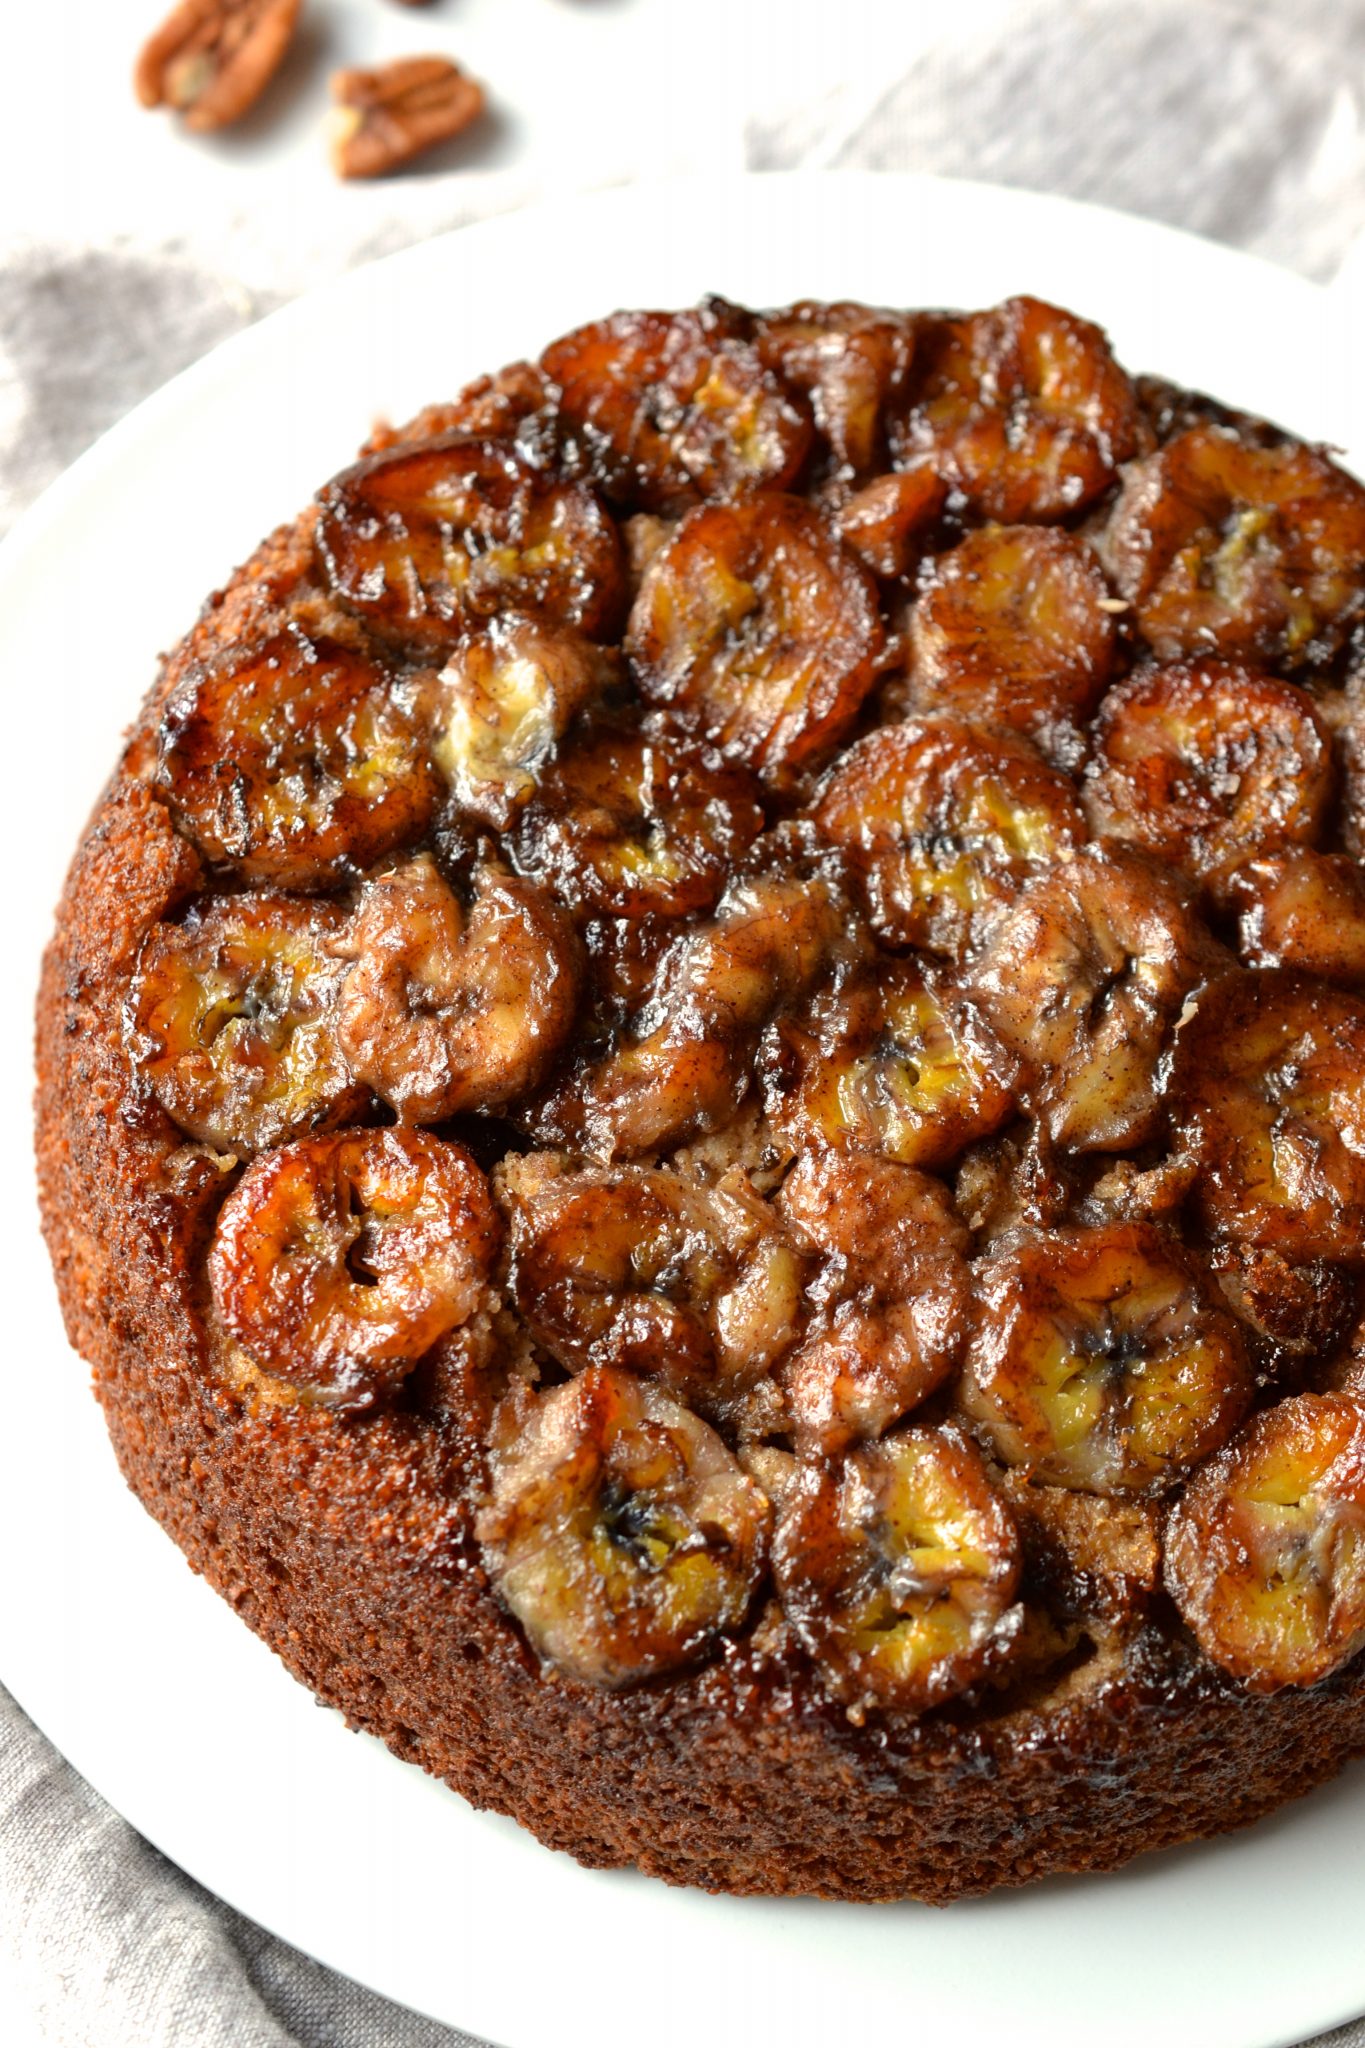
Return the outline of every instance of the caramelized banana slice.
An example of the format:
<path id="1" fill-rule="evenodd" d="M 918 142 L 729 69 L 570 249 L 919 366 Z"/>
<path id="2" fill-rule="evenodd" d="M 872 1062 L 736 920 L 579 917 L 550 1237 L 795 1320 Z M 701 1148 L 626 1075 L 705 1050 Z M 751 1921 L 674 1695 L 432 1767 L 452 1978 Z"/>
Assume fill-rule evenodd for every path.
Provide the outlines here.
<path id="1" fill-rule="evenodd" d="M 1226 1441 L 1249 1407 L 1254 1385 L 1239 1324 L 1180 1247 L 1154 1226 L 1131 1223 L 1029 1236 L 985 1264 L 977 1275 L 983 1311 L 969 1348 L 957 1400 L 1005 1464 L 1026 1468 L 1032 1478 L 1088 1493 L 1118 1495 L 1156 1493 Z"/>
<path id="2" fill-rule="evenodd" d="M 568 1145 L 602 1159 L 631 1157 L 716 1128 L 733 1117 L 750 1083 L 753 1055 L 764 1023 L 810 988 L 848 938 L 850 908 L 834 885 L 820 873 L 808 878 L 778 872 L 731 884 L 710 923 L 680 938 L 659 964 L 653 993 L 621 1042 L 603 1058 L 569 1075 L 528 1119 L 533 1133 L 543 1141 Z"/>
<path id="3" fill-rule="evenodd" d="M 846 478 L 863 477 L 886 465 L 885 417 L 888 409 L 902 405 L 915 348 L 915 321 L 909 316 L 849 302 L 831 304 L 803 301 L 782 312 L 759 319 L 756 342 L 763 363 L 805 396 L 811 406 L 817 430 L 827 444 L 839 474 Z"/>
<path id="4" fill-rule="evenodd" d="M 875 1706 L 918 1713 L 962 1692 L 1001 1659 L 1022 1626 L 1023 1609 L 1012 1606 L 1020 1575 L 1020 1547 L 1013 1519 L 989 1480 L 980 1456 L 955 1430 L 912 1427 L 850 1454 L 838 1470 L 811 1468 L 784 1504 L 773 1545 L 773 1566 L 783 1606 L 832 1693 L 856 1716 Z"/>
<path id="5" fill-rule="evenodd" d="M 892 430 L 898 464 L 930 455 L 973 513 L 1006 522 L 1060 519 L 1102 494 L 1137 444 L 1138 415 L 1134 391 L 1100 329 L 1061 310 L 1028 297 L 1016 297 L 989 311 L 922 325 L 915 371 L 915 403 Z"/>
<path id="6" fill-rule="evenodd" d="M 1250 967 L 1292 967 L 1339 985 L 1365 988 L 1365 873 L 1350 857 L 1297 849 L 1252 862 L 1228 878 L 1225 898 L 1238 913 L 1238 943 L 1242 958 Z"/>
<path id="7" fill-rule="evenodd" d="M 1073 859 L 1035 878 L 993 927 L 962 983 L 1005 1051 L 1017 1060 L 1017 1087 L 1054 1144 L 1082 1151 L 1130 1148 L 1154 1135 L 1161 1119 L 1159 1069 L 1170 1032 L 1190 991 L 1229 965 L 1229 958 L 1194 914 L 1181 887 L 1133 853 L 1089 848 Z"/>
<path id="8" fill-rule="evenodd" d="M 596 1362 L 637 1371 L 695 1399 L 724 1395 L 761 1377 L 794 1341 L 801 1304 L 802 1259 L 777 1225 L 777 1218 L 738 1172 L 709 1189 L 670 1172 L 631 1166 L 569 1170 L 556 1155 L 534 1154 L 504 1164 L 498 1186 L 509 1215 L 509 1287 L 534 1337 L 572 1372 Z"/>
<path id="9" fill-rule="evenodd" d="M 328 952 L 345 919 L 339 907 L 277 895 L 246 895 L 197 901 L 180 922 L 154 925 L 141 950 L 128 1002 L 128 1035 L 138 1070 L 164 1109 L 186 1133 L 220 1149 L 248 1153 L 275 1146 L 306 1131 L 344 1122 L 364 1109 L 368 1091 L 350 1075 L 337 1042 L 333 1012 L 341 970 Z"/>
<path id="10" fill-rule="evenodd" d="M 1138 669 L 1107 695 L 1095 727 L 1095 755 L 1087 786 L 1088 807 L 1096 833 L 1134 844 L 1219 889 L 1231 869 L 1248 860 L 1313 840 L 1323 828 L 1333 790 L 1331 739 L 1305 690 L 1238 665 L 1203 659 L 1172 667 Z"/>
<path id="11" fill-rule="evenodd" d="M 460 641 L 431 693 L 434 758 L 459 809 L 498 832 L 505 831 L 533 793 L 558 744 L 577 715 L 612 689 L 619 676 L 617 657 L 566 628 L 550 629 L 534 621 L 507 615 Z"/>
<path id="12" fill-rule="evenodd" d="M 747 485 L 788 484 L 798 475 L 812 437 L 811 423 L 743 335 L 746 319 L 736 309 L 716 302 L 682 313 L 627 312 L 577 330 L 547 348 L 540 362 L 558 388 L 561 424 L 582 441 L 585 462 L 610 498 L 628 506 L 669 513 Z"/>
<path id="13" fill-rule="evenodd" d="M 779 790 L 832 750 L 848 730 L 874 681 L 884 636 L 874 585 L 866 573 L 804 500 L 764 491 L 737 503 L 702 506 L 687 517 L 648 568 L 631 614 L 625 644 L 645 700 L 667 707 L 675 722 L 718 746 L 728 759 L 743 761 Z"/>
<path id="14" fill-rule="evenodd" d="M 596 1365 L 542 1396 L 510 1396 L 495 1418 L 491 1500 L 476 1525 L 492 1584 L 539 1654 L 561 1672 L 588 1685 L 616 1688 L 700 1661 L 743 1624 L 764 1571 L 770 1511 L 766 1497 L 704 1421 L 631 1374 Z"/>
<path id="15" fill-rule="evenodd" d="M 362 1409 L 397 1386 L 415 1363 L 438 1339 L 467 1320 L 480 1302 L 500 1237 L 498 1219 L 482 1174 L 464 1148 L 415 1132 L 373 1128 L 310 1138 L 260 1157 L 246 1172 L 221 1211 L 209 1257 L 209 1275 L 218 1314 L 255 1364 L 321 1404 L 341 1409 Z"/>
<path id="16" fill-rule="evenodd" d="M 805 1011 L 775 1021 L 765 1036 L 761 1062 L 769 1121 L 800 1148 L 810 1143 L 873 1153 L 906 1165 L 938 1168 L 969 1144 L 997 1128 L 1011 1111 L 1012 1098 L 965 1032 L 954 992 L 911 959 L 879 962 L 819 991 Z"/>
<path id="17" fill-rule="evenodd" d="M 1355 998 L 1282 970 L 1231 975 L 1205 992 L 1177 1034 L 1171 1089 L 1177 1108 L 1179 1140 L 1202 1166 L 1195 1196 L 1211 1233 L 1276 1250 L 1293 1263 L 1320 1257 L 1359 1265 L 1365 1258 L 1365 1005 Z"/>
<path id="18" fill-rule="evenodd" d="M 335 951 L 354 962 L 341 988 L 338 1006 L 338 1037 L 353 1074 L 386 1100 L 405 1122 L 431 1122 L 509 1102 L 536 1086 L 573 1025 L 578 981 L 578 954 L 568 919 L 531 884 L 485 863 L 476 871 L 467 911 L 426 853 L 367 882 L 358 910 Z"/>
<path id="19" fill-rule="evenodd" d="M 719 763 L 703 749 L 670 736 L 606 728 L 581 740 L 544 776 L 538 796 L 524 814 L 516 840 L 517 865 L 549 886 L 570 907 L 617 917 L 684 916 L 711 909 L 741 857 L 764 828 L 764 816 L 756 787 L 743 770 Z"/>
<path id="20" fill-rule="evenodd" d="M 908 576 L 944 507 L 948 488 L 928 463 L 877 478 L 849 497 L 834 515 L 834 524 L 844 544 L 874 575 L 889 580 Z"/>
<path id="21" fill-rule="evenodd" d="M 778 873 L 732 884 L 709 924 L 679 940 L 661 959 L 652 993 L 622 1042 L 602 1060 L 565 1080 L 531 1123 L 537 1134 L 607 1159 L 650 1150 L 715 1128 L 733 1115 L 749 1084 L 753 1053 L 763 1025 L 778 1009 L 805 993 L 848 939 L 849 909 L 839 892 L 821 875 L 806 879 Z"/>
<path id="22" fill-rule="evenodd" d="M 802 1451 L 836 1455 L 855 1439 L 878 1436 L 940 1385 L 951 1372 L 966 1333 L 969 1290 L 965 1255 L 970 1241 L 941 1182 L 892 1162 L 825 1152 L 803 1154 L 783 1183 L 777 1205 L 796 1237 L 822 1259 L 822 1269 L 807 1293 L 817 1312 L 809 1334 L 781 1371 L 798 1446 Z"/>
<path id="23" fill-rule="evenodd" d="M 318 549 L 323 568 L 336 595 L 402 643 L 424 651 L 448 647 L 466 625 L 507 609 L 540 615 L 553 624 L 574 626 L 593 639 L 610 636 L 625 601 L 625 571 L 620 539 L 613 522 L 590 489 L 540 474 L 507 443 L 454 433 L 371 456 L 335 478 L 319 495 Z"/>
<path id="24" fill-rule="evenodd" d="M 1365 1644 L 1365 1403 L 1347 1394 L 1305 1394 L 1289 1398 L 1261 1415 L 1192 1480 L 1166 1525 L 1166 1587 L 1207 1656 L 1259 1694 L 1316 1683 L 1347 1663 Z"/>
<path id="25" fill-rule="evenodd" d="M 1221 426 L 1195 426 L 1128 470 L 1101 547 L 1119 592 L 1135 604 L 1138 626 L 1145 640 L 1164 661 L 1207 652 L 1272 666 L 1320 663 L 1331 655 L 1365 606 L 1365 488 L 1320 453 L 1296 442 L 1257 447 Z"/>
<path id="26" fill-rule="evenodd" d="M 180 827 L 210 861 L 251 879 L 302 889 L 325 885 L 426 831 L 440 787 L 421 742 L 409 692 L 357 647 L 291 627 L 233 648 L 212 662 L 194 666 L 168 699 L 159 729 L 157 779 Z"/>
<path id="27" fill-rule="evenodd" d="M 1108 679 L 1115 658 L 1112 602 L 1091 550 L 1069 535 L 1045 527 L 986 527 L 930 563 L 910 615 L 909 677 L 912 702 L 919 708 L 960 711 L 985 723 L 1023 731 L 1066 766 L 1079 749 L 1075 728 L 1089 717 Z"/>
<path id="28" fill-rule="evenodd" d="M 1045 763 L 1027 742 L 948 718 L 907 722 L 878 730 L 855 744 L 831 770 L 811 805 L 812 820 L 823 839 L 845 850 L 862 882 L 874 930 L 890 944 L 914 945 L 958 959 L 1029 875 L 1082 843 L 1087 828 L 1070 779 Z"/>
<path id="29" fill-rule="evenodd" d="M 403 444 L 424 443 L 453 432 L 507 441 L 517 440 L 528 431 L 527 422 L 539 424 L 551 401 L 545 378 L 536 367 L 525 361 L 513 362 L 492 375 L 483 375 L 467 384 L 454 400 L 430 404 L 399 429 L 386 424 L 378 427 L 361 450 L 366 456 Z"/>

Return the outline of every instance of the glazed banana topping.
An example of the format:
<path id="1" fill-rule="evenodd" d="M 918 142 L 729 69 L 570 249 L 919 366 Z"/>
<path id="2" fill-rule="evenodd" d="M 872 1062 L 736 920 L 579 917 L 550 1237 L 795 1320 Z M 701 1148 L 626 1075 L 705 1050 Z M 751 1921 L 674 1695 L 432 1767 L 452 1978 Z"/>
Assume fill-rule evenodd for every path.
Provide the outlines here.
<path id="1" fill-rule="evenodd" d="M 579 960 L 572 930 L 562 912 L 532 885 L 485 862 L 474 871 L 467 908 L 427 853 L 367 881 L 356 912 L 333 946 L 340 959 L 352 961 L 337 997 L 337 1032 L 352 1073 L 388 1102 L 404 1122 L 438 1122 L 459 1112 L 503 1104 L 535 1086 L 573 1026 Z"/>
<path id="2" fill-rule="evenodd" d="M 760 319 L 757 331 L 758 351 L 766 366 L 808 401 L 816 428 L 827 446 L 837 477 L 846 482 L 889 469 L 886 418 L 905 401 L 916 348 L 916 322 L 906 314 L 849 303 L 801 302 L 783 314 Z"/>
<path id="3" fill-rule="evenodd" d="M 928 456 L 976 516 L 1007 522 L 1056 520 L 1080 510 L 1113 483 L 1116 464 L 1134 453 L 1138 434 L 1137 406 L 1131 384 L 1112 356 L 1102 331 L 1083 320 L 1031 298 L 1020 297 L 968 318 L 926 320 L 920 333 L 915 395 L 908 411 L 892 418 L 892 446 L 899 465 L 912 455 Z"/>
<path id="4" fill-rule="evenodd" d="M 247 1154 L 349 1119 L 365 1109 L 369 1091 L 343 1057 L 336 1029 L 336 993 L 343 969 L 330 953 L 346 922 L 338 905 L 264 892 L 194 902 L 181 922 L 155 925 L 141 949 L 127 1017 L 135 1058 L 158 1101 L 186 1132 L 214 1146 Z"/>
<path id="5" fill-rule="evenodd" d="M 904 1165 L 940 1168 L 975 1140 L 995 1130 L 1011 1113 L 1014 1099 L 970 1041 L 960 997 L 951 982 L 913 958 L 898 958 L 861 965 L 845 979 L 824 984 L 809 1005 L 776 1021 L 765 1036 L 761 1060 L 765 1104 L 772 1124 L 798 1147 L 808 1143 L 881 1154 Z"/>
<path id="6" fill-rule="evenodd" d="M 1318 1685 L 1365 1647 L 1365 745 L 1365 490 L 1321 450 L 1124 372 L 1097 327 L 1023 297 L 982 313 L 912 313 L 850 303 L 618 313 L 374 436 L 171 657 L 154 733 L 128 760 L 182 839 L 176 890 L 133 936 L 122 1025 L 140 1129 L 166 1133 L 167 1173 L 202 1181 L 209 1366 L 225 1413 L 310 1432 L 394 1430 L 459 1465 L 470 1564 L 534 1684 L 814 1687 L 821 1715 L 901 1719 L 1105 1682 L 1152 1646 L 1229 1689 Z"/>
<path id="7" fill-rule="evenodd" d="M 1365 490 L 1320 452 L 1287 439 L 1267 447 L 1216 424 L 1193 427 L 1128 471 L 1101 544 L 1119 594 L 1134 604 L 1143 640 L 1163 661 L 1214 652 L 1224 657 L 1297 670 L 1326 662 L 1365 607 L 1359 568 L 1365 556 Z"/>
<path id="8" fill-rule="evenodd" d="M 836 1452 L 853 1440 L 878 1435 L 938 1388 L 956 1361 L 967 1327 L 968 1279 L 965 1258 L 969 1240 L 939 1181 L 888 1161 L 823 1152 L 803 1154 L 783 1182 L 777 1204 L 796 1241 L 820 1260 L 806 1297 L 814 1309 L 807 1335 L 781 1369 L 795 1441 L 802 1451 Z"/>
<path id="9" fill-rule="evenodd" d="M 1291 967 L 1344 987 L 1365 988 L 1365 874 L 1351 857 L 1300 848 L 1251 862 L 1229 877 L 1224 893 L 1238 912 L 1238 946 L 1243 961 L 1250 967 Z"/>
<path id="10" fill-rule="evenodd" d="M 538 795 L 521 820 L 515 844 L 519 866 L 549 884 L 571 907 L 609 916 L 678 918 L 712 908 L 737 864 L 763 829 L 764 815 L 755 785 L 743 770 L 720 763 L 704 750 L 667 734 L 609 728 L 587 735 L 542 776 Z"/>
<path id="11" fill-rule="evenodd" d="M 1234 869 L 1257 858 L 1313 844 L 1323 830 L 1334 789 L 1330 738 L 1307 690 L 1245 667 L 1206 659 L 1164 668 L 1140 668 L 1109 692 L 1095 727 L 1095 756 L 1085 792 L 1097 834 L 1139 847 L 1218 891 Z"/>
<path id="12" fill-rule="evenodd" d="M 421 1133 L 376 1128 L 303 1140 L 257 1159 L 238 1184 L 221 1212 L 208 1263 L 214 1302 L 226 1327 L 256 1365 L 325 1405 L 363 1407 L 399 1383 L 438 1339 L 467 1320 L 480 1302 L 501 1233 L 484 1179 L 465 1149 Z"/>
<path id="13" fill-rule="evenodd" d="M 620 539 L 611 519 L 590 489 L 544 477 L 507 444 L 454 433 L 414 449 L 400 447 L 372 456 L 328 485 L 319 500 L 318 542 L 321 567 L 335 595 L 400 643 L 423 653 L 448 647 L 464 628 L 505 610 L 526 612 L 604 638 L 616 622 L 624 595 L 624 565 Z"/>
<path id="14" fill-rule="evenodd" d="M 1328 1258 L 1358 1263 L 1365 1258 L 1365 1002 L 1284 970 L 1231 975 L 1204 994 L 1179 1032 L 1173 1073 L 1181 1140 L 1202 1165 L 1196 1198 L 1210 1234 L 1279 1250 L 1292 1259 Z"/>
<path id="15" fill-rule="evenodd" d="M 909 697 L 915 708 L 946 710 L 1026 733 L 1062 765 L 1073 765 L 1082 750 L 1078 731 L 1097 704 L 1113 666 L 1116 609 L 1094 556 L 1086 545 L 1055 529 L 1022 525 L 985 527 L 928 564 L 909 617 Z"/>
<path id="16" fill-rule="evenodd" d="M 1222 1444 L 1246 1411 L 1253 1393 L 1246 1344 L 1235 1319 L 1181 1250 L 1151 1225 L 1121 1224 L 1094 1230 L 1060 1230 L 1029 1238 L 984 1262 L 977 1272 L 978 1313 L 959 1394 L 962 1407 L 1000 1459 L 1040 1480 L 1088 1492 L 1117 1495 L 1156 1492 Z"/>
<path id="17" fill-rule="evenodd" d="M 538 1396 L 510 1397 L 494 1420 L 492 1494 L 477 1526 L 496 1588 L 536 1649 L 560 1671 L 589 1684 L 615 1687 L 676 1669 L 705 1655 L 743 1623 L 764 1571 L 770 1518 L 769 1502 L 708 1424 L 639 1377 L 605 1366 L 592 1366 L 575 1379 Z"/>
<path id="18" fill-rule="evenodd" d="M 635 1166 L 571 1168 L 558 1155 L 532 1154 L 503 1166 L 499 1190 L 510 1219 L 508 1286 L 533 1336 L 570 1372 L 594 1363 L 624 1367 L 653 1377 L 685 1396 L 713 1404 L 764 1375 L 791 1346 L 800 1324 L 805 1259 L 741 1171 L 708 1189 L 672 1172 Z"/>
<path id="19" fill-rule="evenodd" d="M 1166 1546 L 1166 1577 L 1172 1596 L 1209 1657 L 1259 1692 L 1315 1683 L 1365 1645 L 1365 1405 L 1353 1396 L 1301 1394 L 1256 1417 L 1240 1436 L 1198 1473 L 1172 1513 Z"/>
<path id="20" fill-rule="evenodd" d="M 459 642 L 438 677 L 432 704 L 432 754 L 460 811 L 494 831 L 505 831 L 537 788 L 542 773 L 553 763 L 557 746 L 578 713 L 608 693 L 618 678 L 612 651 L 597 646 L 569 628 L 552 628 L 516 615 L 494 619 Z"/>
<path id="21" fill-rule="evenodd" d="M 1153 1136 L 1160 1124 L 1162 1062 L 1185 999 L 1232 962 L 1195 915 L 1184 891 L 1162 871 L 1130 855 L 1094 848 L 1037 876 L 992 928 L 962 983 L 1003 1054 L 1018 1090 L 1052 1143 L 1082 1152 L 1126 1149 Z"/>
<path id="22" fill-rule="evenodd" d="M 571 1074 L 532 1115 L 535 1134 L 600 1157 L 629 1157 L 716 1129 L 733 1117 L 749 1088 L 755 1049 L 763 1026 L 775 1013 L 804 994 L 850 942 L 849 905 L 819 872 L 808 878 L 779 869 L 758 880 L 732 885 L 709 922 L 681 938 L 662 959 L 651 994 L 619 1044 L 599 1061 Z"/>
<path id="23" fill-rule="evenodd" d="M 811 813 L 816 832 L 843 852 L 861 883 L 874 930 L 890 946 L 909 945 L 953 959 L 962 957 L 1029 876 L 1052 865 L 1086 838 L 1087 830 L 1075 787 L 1067 777 L 1047 764 L 1026 741 L 944 716 L 885 726 L 856 743 L 832 769 L 817 793 Z"/>
<path id="24" fill-rule="evenodd" d="M 798 498 L 765 491 L 731 504 L 700 507 L 687 516 L 647 569 L 631 615 L 624 644 L 645 702 L 665 706 L 679 723 L 751 768 L 777 789 L 790 788 L 799 770 L 820 764 L 849 730 L 876 676 L 885 634 L 871 579 L 816 513 Z"/>
<path id="25" fill-rule="evenodd" d="M 354 637 L 322 637 L 294 624 L 191 668 L 167 702 L 160 729 L 157 780 L 181 828 L 211 863 L 248 880 L 307 889 L 333 884 L 406 841 L 421 838 L 431 821 L 439 786 L 421 739 L 411 685 L 386 670 Z"/>
<path id="26" fill-rule="evenodd" d="M 785 485 L 798 475 L 813 435 L 808 411 L 766 366 L 750 339 L 750 318 L 720 300 L 693 313 L 624 313 L 574 332 L 545 350 L 543 366 L 557 388 L 556 420 L 575 460 L 619 506 L 676 513 L 701 499 L 725 495 L 747 485 Z"/>
<path id="27" fill-rule="evenodd" d="M 981 1678 L 1008 1649 L 1024 1618 L 1013 1602 L 1020 1575 L 1020 1545 L 1013 1519 L 976 1451 L 956 1431 L 910 1427 L 876 1445 L 851 1452 L 839 1465 L 809 1468 L 778 1526 L 773 1545 L 773 1569 L 787 1612 L 834 1694 L 859 1712 L 876 1705 L 913 1710 L 934 1706 Z"/>

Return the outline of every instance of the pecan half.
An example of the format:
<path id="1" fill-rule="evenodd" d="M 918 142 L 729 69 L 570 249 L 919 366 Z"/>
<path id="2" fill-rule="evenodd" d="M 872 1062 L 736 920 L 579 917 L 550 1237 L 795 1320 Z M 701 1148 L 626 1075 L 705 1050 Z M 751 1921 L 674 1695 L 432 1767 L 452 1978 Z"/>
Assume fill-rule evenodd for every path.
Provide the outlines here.
<path id="1" fill-rule="evenodd" d="M 348 69 L 334 73 L 330 84 L 337 106 L 333 115 L 331 146 L 333 166 L 342 178 L 374 177 L 389 172 L 434 145 L 455 136 L 477 118 L 484 106 L 484 89 L 446 58 L 431 56 L 399 59 L 376 69 Z"/>
<path id="2" fill-rule="evenodd" d="M 134 87 L 143 106 L 169 105 L 183 114 L 187 127 L 204 133 L 228 125 L 249 110 L 282 62 L 300 13 L 301 0 L 182 0 L 143 47 L 134 70 Z"/>

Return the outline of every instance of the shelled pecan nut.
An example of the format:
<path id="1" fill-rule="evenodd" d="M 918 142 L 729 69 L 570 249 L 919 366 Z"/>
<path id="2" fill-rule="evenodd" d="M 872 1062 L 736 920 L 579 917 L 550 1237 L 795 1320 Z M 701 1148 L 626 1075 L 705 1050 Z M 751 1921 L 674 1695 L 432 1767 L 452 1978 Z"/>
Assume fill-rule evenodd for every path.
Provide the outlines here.
<path id="1" fill-rule="evenodd" d="M 134 70 L 134 87 L 143 106 L 169 105 L 183 114 L 187 127 L 205 133 L 237 121 L 254 103 L 284 59 L 300 13 L 301 0 L 182 0 L 143 47 Z"/>
<path id="2" fill-rule="evenodd" d="M 375 69 L 346 69 L 333 74 L 331 87 L 335 105 L 332 133 L 332 162 L 342 178 L 376 177 L 392 170 L 432 146 L 462 132 L 482 111 L 485 97 L 482 87 L 446 58 L 431 56 L 400 59 Z"/>

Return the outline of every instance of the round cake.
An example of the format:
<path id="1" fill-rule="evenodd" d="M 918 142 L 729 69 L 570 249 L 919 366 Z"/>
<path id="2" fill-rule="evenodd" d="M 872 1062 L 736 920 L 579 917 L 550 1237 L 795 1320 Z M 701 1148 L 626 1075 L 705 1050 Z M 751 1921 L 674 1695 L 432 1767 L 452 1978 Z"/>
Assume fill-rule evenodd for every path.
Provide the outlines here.
<path id="1" fill-rule="evenodd" d="M 154 687 L 72 865 L 39 997 L 38 1142 L 45 1227 L 71 1339 L 90 1362 L 123 1474 L 191 1561 L 321 1699 L 460 1791 L 579 1858 L 717 1890 L 942 1901 L 1242 1826 L 1365 1754 L 1365 495 L 1323 448 L 1119 366 L 1098 327 L 1021 297 L 982 313 L 900 312 L 847 303 L 615 314 L 372 440 L 211 598 Z"/>

